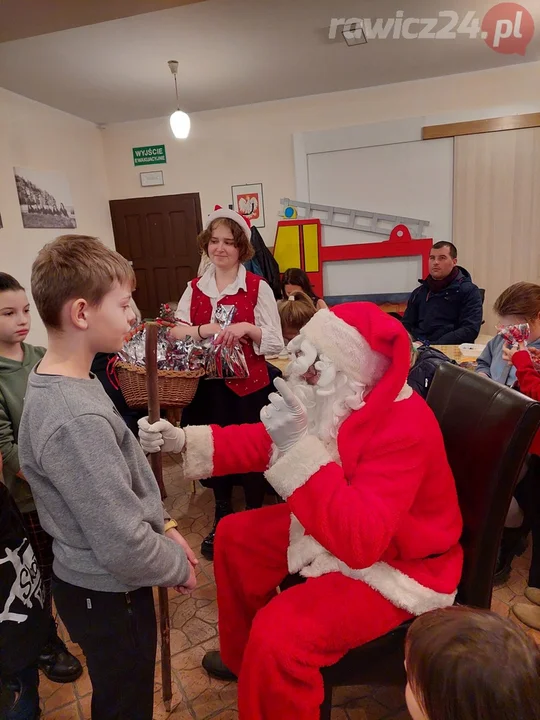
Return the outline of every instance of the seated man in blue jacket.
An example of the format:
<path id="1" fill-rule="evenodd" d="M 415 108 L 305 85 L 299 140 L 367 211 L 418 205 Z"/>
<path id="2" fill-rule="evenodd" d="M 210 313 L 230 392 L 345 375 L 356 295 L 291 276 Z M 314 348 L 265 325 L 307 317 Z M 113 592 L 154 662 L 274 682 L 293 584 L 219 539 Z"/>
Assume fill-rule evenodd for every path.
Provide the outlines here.
<path id="1" fill-rule="evenodd" d="M 450 242 L 438 242 L 432 248 L 429 260 L 429 274 L 411 294 L 402 321 L 404 325 L 414 339 L 425 343 L 456 345 L 463 343 L 474 343 L 479 333 L 482 321 L 482 301 L 479 289 L 474 285 L 468 272 L 457 265 L 457 248 Z"/>

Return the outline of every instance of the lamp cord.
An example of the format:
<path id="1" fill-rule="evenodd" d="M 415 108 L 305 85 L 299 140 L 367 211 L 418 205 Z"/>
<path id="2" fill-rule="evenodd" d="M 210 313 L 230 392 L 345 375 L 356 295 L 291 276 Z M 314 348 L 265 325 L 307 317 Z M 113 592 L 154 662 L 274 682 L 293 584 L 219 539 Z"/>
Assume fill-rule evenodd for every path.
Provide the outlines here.
<path id="1" fill-rule="evenodd" d="M 178 91 L 177 84 L 177 77 L 175 72 L 174 76 L 175 88 L 177 103 L 177 109 L 180 110 L 179 105 Z"/>

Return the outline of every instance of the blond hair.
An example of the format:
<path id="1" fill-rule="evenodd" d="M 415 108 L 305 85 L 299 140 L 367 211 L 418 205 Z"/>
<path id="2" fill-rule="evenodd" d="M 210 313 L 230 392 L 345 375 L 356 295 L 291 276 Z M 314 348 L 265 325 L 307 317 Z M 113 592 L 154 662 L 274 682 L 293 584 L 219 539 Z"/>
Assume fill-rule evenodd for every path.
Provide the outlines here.
<path id="1" fill-rule="evenodd" d="M 278 309 L 283 330 L 287 329 L 292 330 L 298 333 L 316 313 L 316 308 L 310 297 L 302 292 L 298 291 L 289 296 L 288 300 L 283 300 L 278 303 Z"/>
<path id="2" fill-rule="evenodd" d="M 43 247 L 32 266 L 31 283 L 32 294 L 41 319 L 48 328 L 61 329 L 61 312 L 67 301 L 82 298 L 94 306 L 99 306 L 107 293 L 111 290 L 115 283 L 128 285 L 134 290 L 135 280 L 133 269 L 124 257 L 107 247 L 98 238 L 82 235 L 63 235 Z"/>

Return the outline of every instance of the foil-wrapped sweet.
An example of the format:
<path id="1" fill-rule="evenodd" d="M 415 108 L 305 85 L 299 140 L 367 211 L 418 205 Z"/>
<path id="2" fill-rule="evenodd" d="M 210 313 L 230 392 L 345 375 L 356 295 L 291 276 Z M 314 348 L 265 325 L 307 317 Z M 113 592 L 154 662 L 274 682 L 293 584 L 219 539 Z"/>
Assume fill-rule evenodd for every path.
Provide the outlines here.
<path id="1" fill-rule="evenodd" d="M 175 340 L 170 333 L 170 327 L 179 323 L 169 305 L 162 305 L 158 319 L 157 364 L 159 370 L 194 371 L 204 369 L 207 377 L 215 379 L 240 379 L 250 377 L 244 352 L 239 343 L 232 347 L 225 347 L 216 343 L 217 335 L 213 338 L 201 342 L 190 336 L 186 336 L 183 340 Z M 121 361 L 145 368 L 146 342 L 146 326 L 142 324 L 132 330 L 128 339 L 118 355 Z M 232 323 L 236 310 L 235 305 L 218 305 L 211 321 L 224 329 Z"/>
<path id="2" fill-rule="evenodd" d="M 176 340 L 170 336 L 168 327 L 163 326 L 158 329 L 157 352 L 157 365 L 159 370 L 192 371 L 204 369 L 206 361 L 206 349 L 189 336 L 182 341 Z M 120 360 L 141 367 L 145 367 L 146 349 L 146 331 L 145 326 L 141 325 L 133 331 L 129 339 L 118 354 Z"/>
<path id="3" fill-rule="evenodd" d="M 145 355 L 146 329 L 144 323 L 132 329 L 128 339 L 118 354 L 120 359 L 125 362 L 142 367 L 145 367 Z M 164 359 L 163 346 L 163 339 L 164 329 L 160 328 L 158 335 L 158 363 Z"/>
<path id="4" fill-rule="evenodd" d="M 249 372 L 244 352 L 239 342 L 232 347 L 226 347 L 220 344 L 216 344 L 217 335 L 207 344 L 206 371 L 206 377 L 212 379 L 243 379 L 249 377 Z M 212 322 L 218 323 L 222 330 L 226 329 L 232 322 L 236 313 L 236 307 L 233 305 L 224 305 L 222 304 L 217 306 L 213 316 Z"/>
<path id="5" fill-rule="evenodd" d="M 498 327 L 498 334 L 502 336 L 509 347 L 512 347 L 524 343 L 526 344 L 530 336 L 530 327 L 528 323 L 518 324 Z"/>
<path id="6" fill-rule="evenodd" d="M 529 354 L 530 354 L 533 365 L 536 370 L 536 371 L 540 373 L 540 350 L 536 348 L 532 347 L 528 347 Z"/>
<path id="7" fill-rule="evenodd" d="M 201 343 L 197 342 L 190 336 L 181 341 L 177 340 L 170 343 L 167 352 L 167 365 L 168 369 L 181 370 L 188 370 L 192 371 L 205 369 L 207 350 Z"/>

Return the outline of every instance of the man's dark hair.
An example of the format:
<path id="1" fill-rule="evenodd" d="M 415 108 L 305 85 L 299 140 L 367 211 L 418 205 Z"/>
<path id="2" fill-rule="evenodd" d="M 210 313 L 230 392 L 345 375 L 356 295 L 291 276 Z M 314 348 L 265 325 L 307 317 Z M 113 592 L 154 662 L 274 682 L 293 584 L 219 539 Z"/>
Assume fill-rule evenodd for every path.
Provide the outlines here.
<path id="1" fill-rule="evenodd" d="M 0 272 L 0 292 L 25 290 L 20 283 L 12 276 L 6 273 Z"/>
<path id="2" fill-rule="evenodd" d="M 437 249 L 435 250 L 441 249 L 445 247 L 449 247 L 449 254 L 452 259 L 457 259 L 457 249 L 455 245 L 451 242 L 439 241 L 433 245 L 433 249 Z"/>

